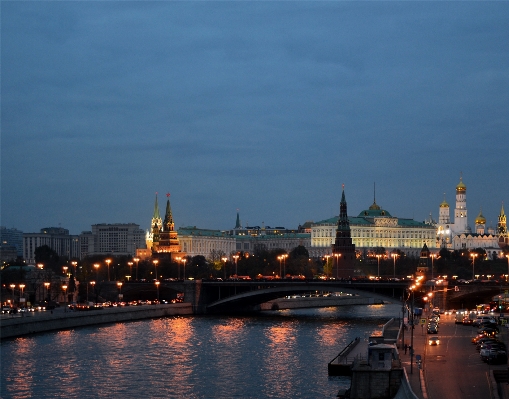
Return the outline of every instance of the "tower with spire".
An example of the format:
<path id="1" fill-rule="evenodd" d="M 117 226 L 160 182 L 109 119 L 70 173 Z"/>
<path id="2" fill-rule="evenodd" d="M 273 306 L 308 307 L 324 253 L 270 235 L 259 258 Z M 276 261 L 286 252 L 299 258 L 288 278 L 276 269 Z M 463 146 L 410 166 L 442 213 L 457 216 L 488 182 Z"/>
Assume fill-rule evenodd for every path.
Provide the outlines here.
<path id="1" fill-rule="evenodd" d="M 340 205 L 340 212 L 337 225 L 335 241 L 332 247 L 332 253 L 334 260 L 332 272 L 332 277 L 346 278 L 354 275 L 355 254 L 355 246 L 352 242 L 350 225 L 347 213 L 347 206 L 343 183 L 342 188 L 342 195 Z"/>
<path id="2" fill-rule="evenodd" d="M 162 229 L 159 235 L 160 237 L 159 244 L 156 250 L 158 252 L 180 252 L 181 247 L 178 239 L 178 235 L 174 228 L 174 222 L 170 203 L 169 199 L 170 195 L 168 192 L 166 206 L 165 217 L 163 222 Z"/>
<path id="3" fill-rule="evenodd" d="M 501 211 L 498 217 L 497 229 L 497 233 L 499 236 L 499 244 L 500 248 L 504 248 L 505 246 L 509 245 L 509 236 L 507 228 L 507 219 L 504 210 L 504 205 L 502 201 Z"/>
<path id="4" fill-rule="evenodd" d="M 454 213 L 454 233 L 459 234 L 467 232 L 468 221 L 467 220 L 466 194 L 466 185 L 463 183 L 461 175 L 459 184 L 456 187 L 456 205 Z"/>
<path id="5" fill-rule="evenodd" d="M 158 193 L 156 192 L 154 208 L 150 229 L 146 235 L 146 245 L 149 250 L 155 246 L 158 246 L 160 238 L 160 232 L 162 229 L 162 220 L 160 214 L 158 203 Z"/>

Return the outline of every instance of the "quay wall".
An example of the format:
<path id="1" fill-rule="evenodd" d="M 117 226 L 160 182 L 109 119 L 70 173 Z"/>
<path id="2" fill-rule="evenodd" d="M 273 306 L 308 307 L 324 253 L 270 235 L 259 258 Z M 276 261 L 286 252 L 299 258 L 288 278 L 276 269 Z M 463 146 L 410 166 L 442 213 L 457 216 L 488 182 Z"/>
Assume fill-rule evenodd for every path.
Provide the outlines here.
<path id="1" fill-rule="evenodd" d="M 15 338 L 20 336 L 57 330 L 61 330 L 94 325 L 120 322 L 124 322 L 180 315 L 192 315 L 193 312 L 191 303 L 178 303 L 174 304 L 150 305 L 125 307 L 105 308 L 101 310 L 82 311 L 72 312 L 73 311 L 64 312 L 62 308 L 58 310 L 60 311 L 29 314 L 19 315 L 15 317 L 5 318 L 1 319 L 0 336 L 1 339 Z"/>
<path id="2" fill-rule="evenodd" d="M 292 309 L 306 308 L 323 307 L 337 306 L 360 305 L 370 305 L 380 303 L 373 298 L 363 297 L 339 296 L 337 297 L 310 297 L 288 298 L 283 298 L 270 301 L 260 305 L 260 310 L 269 310 Z"/>

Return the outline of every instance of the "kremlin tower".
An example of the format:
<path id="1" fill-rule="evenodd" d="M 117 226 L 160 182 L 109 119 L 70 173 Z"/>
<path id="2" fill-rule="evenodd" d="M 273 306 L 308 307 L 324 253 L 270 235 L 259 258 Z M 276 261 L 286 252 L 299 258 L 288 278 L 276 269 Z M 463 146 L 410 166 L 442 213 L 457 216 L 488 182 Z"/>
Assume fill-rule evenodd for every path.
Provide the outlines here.
<path id="1" fill-rule="evenodd" d="M 344 184 L 342 194 L 340 205 L 340 213 L 336 230 L 336 235 L 334 244 L 332 246 L 332 255 L 334 259 L 332 272 L 332 276 L 338 278 L 347 278 L 354 275 L 354 267 L 356 255 L 355 250 L 355 246 L 352 242 L 350 226 L 347 214 L 347 204 L 345 199 Z"/>

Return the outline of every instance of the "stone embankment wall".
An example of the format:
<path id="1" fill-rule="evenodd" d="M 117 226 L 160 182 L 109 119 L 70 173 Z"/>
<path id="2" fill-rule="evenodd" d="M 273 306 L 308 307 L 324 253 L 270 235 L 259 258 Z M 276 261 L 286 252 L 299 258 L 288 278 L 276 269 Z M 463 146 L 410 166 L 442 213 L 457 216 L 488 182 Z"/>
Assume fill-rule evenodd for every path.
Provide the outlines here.
<path id="1" fill-rule="evenodd" d="M 260 305 L 260 310 L 271 310 L 290 309 L 307 308 L 322 307 L 337 306 L 360 305 L 370 305 L 380 303 L 372 298 L 364 297 L 341 296 L 333 297 L 308 297 L 288 298 L 276 299 Z"/>
<path id="2" fill-rule="evenodd" d="M 16 315 L 16 317 L 2 318 L 1 322 L 0 335 L 0 339 L 12 338 L 37 333 L 81 327 L 86 326 L 138 320 L 180 315 L 193 315 L 192 305 L 188 303 L 178 303 L 176 304 L 151 305 L 123 307 L 105 308 L 101 310 L 83 311 L 71 312 L 73 311 L 64 312 L 62 308 L 53 312 L 47 311 L 43 313 L 25 314 L 24 316 Z"/>

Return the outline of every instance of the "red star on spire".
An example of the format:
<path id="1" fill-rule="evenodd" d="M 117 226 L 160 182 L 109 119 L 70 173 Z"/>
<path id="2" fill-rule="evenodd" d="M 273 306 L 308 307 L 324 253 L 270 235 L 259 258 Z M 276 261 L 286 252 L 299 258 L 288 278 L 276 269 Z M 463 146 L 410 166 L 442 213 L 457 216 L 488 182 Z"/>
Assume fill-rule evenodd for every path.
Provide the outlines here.
<path id="1" fill-rule="evenodd" d="M 170 197 L 170 193 L 166 193 L 166 196 L 169 197 Z"/>

